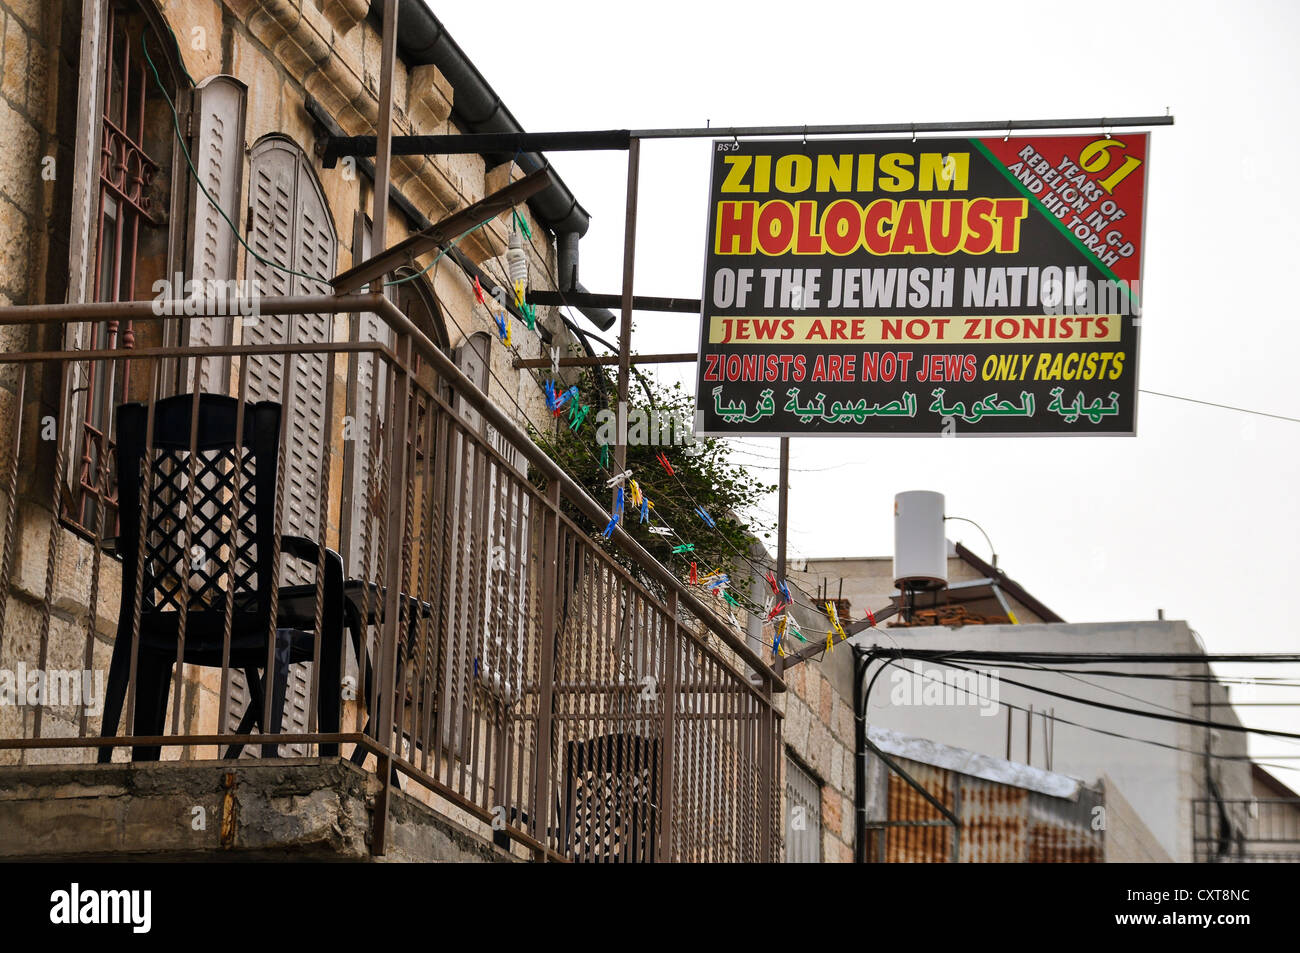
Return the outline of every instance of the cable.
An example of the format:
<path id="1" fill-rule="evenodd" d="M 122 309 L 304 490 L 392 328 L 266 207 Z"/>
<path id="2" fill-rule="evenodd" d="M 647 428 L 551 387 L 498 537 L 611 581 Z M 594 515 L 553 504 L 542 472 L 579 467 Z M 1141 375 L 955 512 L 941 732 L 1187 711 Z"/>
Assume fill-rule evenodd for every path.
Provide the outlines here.
<path id="1" fill-rule="evenodd" d="M 1150 745 L 1203 757 L 1207 752 L 1145 738 L 1125 734 L 1076 722 L 1053 714 L 1051 718 L 1054 722 L 1119 739 Z M 1209 753 L 1210 758 L 1231 761 L 1251 761 L 1262 766 L 1291 771 L 1300 770 L 1292 766 L 1253 761 L 1249 755 L 1225 755 Z M 998 699 L 991 699 L 963 688 L 964 693 L 975 695 L 980 701 L 991 701 L 1005 708 L 1033 714 L 1028 708 Z M 885 663 L 878 671 L 877 675 L 890 665 L 896 665 L 896 660 L 884 659 Z M 922 672 L 920 677 L 933 682 L 938 680 Z M 1266 756 L 1286 759 L 1286 755 Z M 908 671 L 897 665 L 899 671 Z"/>
<path id="2" fill-rule="evenodd" d="M 1293 417 L 1265 412 L 1229 405 L 1140 388 L 1140 392 L 1150 395 L 1199 404 L 1216 408 L 1291 422 L 1300 423 L 1300 418 Z"/>
<path id="3" fill-rule="evenodd" d="M 204 185 L 193 162 L 180 129 L 177 110 L 163 83 L 155 65 L 147 50 L 147 32 L 141 34 L 141 44 L 144 55 L 157 86 L 167 103 L 172 116 L 176 140 L 194 181 L 204 196 L 230 228 L 233 236 L 249 255 L 266 266 L 290 275 L 312 281 L 328 284 L 330 279 L 317 275 L 312 275 L 297 271 L 265 258 L 255 251 L 241 235 L 237 226 Z"/>
<path id="4" fill-rule="evenodd" d="M 1156 712 L 1149 712 L 1071 695 L 1008 679 L 998 675 L 998 681 L 1053 697 L 1110 711 L 1174 723 L 1221 730 L 1257 734 L 1265 736 L 1289 739 L 1300 739 L 1300 733 L 1286 732 L 1191 718 L 1179 715 L 1169 715 Z M 941 663 L 946 666 L 978 674 L 979 670 L 967 667 L 954 662 L 950 659 L 941 659 Z"/>

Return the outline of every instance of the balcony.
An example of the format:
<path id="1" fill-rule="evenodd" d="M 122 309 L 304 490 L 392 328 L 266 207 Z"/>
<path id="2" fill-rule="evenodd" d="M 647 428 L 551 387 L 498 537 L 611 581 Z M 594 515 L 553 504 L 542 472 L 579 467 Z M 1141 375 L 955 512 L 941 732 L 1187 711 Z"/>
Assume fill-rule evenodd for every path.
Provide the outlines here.
<path id="1" fill-rule="evenodd" d="M 347 841 L 339 857 L 381 856 L 419 825 L 446 825 L 504 859 L 579 861 L 772 861 L 779 857 L 780 681 L 708 604 L 620 531 L 600 541 L 607 514 L 386 297 L 361 295 L 261 298 L 255 335 L 237 327 L 231 347 L 178 347 L 177 324 L 216 314 L 155 313 L 155 302 L 0 308 L 0 581 L 0 722 L 0 817 L 39 827 L 45 798 L 76 797 L 82 833 L 75 844 L 50 833 L 49 856 L 94 853 L 93 842 L 184 857 L 222 849 L 279 858 L 285 845 L 248 827 L 256 795 L 267 805 L 292 794 L 289 815 L 307 819 L 320 797 L 340 799 L 316 846 Z M 149 798 L 161 790 L 206 791 L 216 817 L 192 838 L 148 819 L 183 802 Z M 135 798 L 141 806 L 136 822 L 96 801 L 101 796 Z M 307 344 L 296 330 L 305 318 L 330 330 Z M 122 718 L 104 722 L 117 684 Z M 31 838 L 7 856 L 33 856 Z"/>

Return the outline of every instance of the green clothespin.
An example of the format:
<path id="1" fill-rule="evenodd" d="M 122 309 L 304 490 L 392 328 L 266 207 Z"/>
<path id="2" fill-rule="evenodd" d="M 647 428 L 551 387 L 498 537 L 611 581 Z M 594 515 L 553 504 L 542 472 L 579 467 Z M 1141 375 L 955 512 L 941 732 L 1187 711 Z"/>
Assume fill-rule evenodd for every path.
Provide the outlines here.
<path id="1" fill-rule="evenodd" d="M 572 432 L 577 433 L 580 429 L 590 411 L 590 405 L 580 405 L 576 399 L 570 402 L 569 421 Z"/>
<path id="2" fill-rule="evenodd" d="M 522 302 L 517 306 L 527 326 L 530 330 L 534 330 L 536 325 L 536 312 L 535 307 L 526 302 Z"/>
<path id="3" fill-rule="evenodd" d="M 694 544 L 685 544 L 676 546 L 672 548 L 672 554 L 682 554 L 692 552 L 695 550 Z"/>
<path id="4" fill-rule="evenodd" d="M 601 463 L 604 468 L 608 469 L 610 465 L 609 454 L 609 444 L 602 444 L 600 448 L 600 453 Z"/>
<path id="5" fill-rule="evenodd" d="M 741 607 L 740 602 L 727 590 L 723 588 L 722 595 L 724 600 L 729 604 L 737 608 Z"/>

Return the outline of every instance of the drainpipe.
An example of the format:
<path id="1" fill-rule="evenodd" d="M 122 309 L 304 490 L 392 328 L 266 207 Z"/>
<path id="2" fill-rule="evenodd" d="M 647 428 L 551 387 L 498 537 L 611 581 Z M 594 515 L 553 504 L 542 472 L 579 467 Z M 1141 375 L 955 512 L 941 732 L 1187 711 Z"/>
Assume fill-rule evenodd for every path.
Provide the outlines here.
<path id="1" fill-rule="evenodd" d="M 525 131 L 486 80 L 422 0 L 398 0 L 398 50 L 403 60 L 410 65 L 435 65 L 452 85 L 454 91 L 452 117 L 459 128 L 471 133 L 521 133 Z M 528 204 L 538 222 L 555 234 L 559 273 L 557 282 L 560 292 L 587 292 L 578 279 L 578 243 L 590 226 L 590 217 L 561 179 L 556 175 L 552 186 L 528 200 Z M 489 167 L 514 161 L 525 174 L 549 167 L 549 161 L 541 153 L 521 152 L 517 154 L 484 154 Z M 579 308 L 582 314 L 604 331 L 615 323 L 615 315 L 607 309 Z M 370 17 L 376 21 L 381 20 L 382 0 L 371 0 Z"/>
<path id="2" fill-rule="evenodd" d="M 855 831 L 854 843 L 854 863 L 866 863 L 866 711 L 867 701 L 864 691 L 865 675 L 874 654 L 854 643 L 852 647 L 854 663 L 853 698 L 854 704 L 855 742 L 854 756 L 855 770 L 854 797 Z"/>

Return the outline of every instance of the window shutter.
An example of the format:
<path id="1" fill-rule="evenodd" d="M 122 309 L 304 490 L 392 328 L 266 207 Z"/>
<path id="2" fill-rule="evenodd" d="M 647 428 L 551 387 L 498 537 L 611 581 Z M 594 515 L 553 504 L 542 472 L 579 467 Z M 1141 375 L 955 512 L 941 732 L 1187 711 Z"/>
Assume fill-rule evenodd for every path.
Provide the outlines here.
<path id="1" fill-rule="evenodd" d="M 328 278 L 334 273 L 337 242 L 324 197 L 302 151 L 286 140 L 270 137 L 254 147 L 251 168 L 251 221 L 249 244 L 260 257 L 300 272 L 294 276 L 253 257 L 245 271 L 257 282 L 261 293 L 273 295 L 329 293 Z M 280 532 L 317 540 L 323 513 L 320 482 L 322 467 L 321 446 L 330 438 L 324 417 L 327 365 L 325 354 L 302 354 L 289 357 L 275 355 L 250 357 L 247 399 L 281 401 L 285 415 L 284 509 L 281 518 Z M 323 314 L 264 316 L 244 321 L 244 342 L 251 344 L 323 342 L 329 338 L 330 316 Z M 282 575 L 285 582 L 310 582 L 310 569 Z"/>
<path id="2" fill-rule="evenodd" d="M 199 179 L 208 195 L 191 179 L 189 207 L 195 211 L 190 224 L 188 277 L 200 281 L 223 281 L 235 278 L 238 246 L 232 229 L 206 195 L 213 196 L 228 215 L 237 217 L 241 202 L 244 128 L 247 86 L 232 76 L 218 75 L 206 79 L 195 89 L 193 111 L 195 133 L 191 149 Z M 213 316 L 186 320 L 184 341 L 193 348 L 231 343 L 231 317 Z M 186 389 L 225 393 L 229 385 L 230 360 L 229 356 L 204 360 L 202 378 L 195 382 L 193 364 L 185 368 Z"/>
<path id="3" fill-rule="evenodd" d="M 513 493 L 506 471 L 496 461 L 472 452 L 466 441 L 455 438 L 450 442 L 448 507 L 452 525 L 447 537 L 454 542 L 448 554 L 452 576 L 465 582 L 452 593 L 451 623 L 446 630 L 444 700 L 440 716 L 443 742 L 459 757 L 470 757 L 465 727 L 476 696 L 471 683 L 510 702 L 518 701 L 525 661 L 524 644 L 528 619 L 511 579 L 526 578 L 533 549 L 527 496 Z M 519 475 L 526 475 L 526 462 L 466 399 L 457 393 L 452 406 Z M 488 392 L 491 338 L 483 333 L 472 335 L 456 353 L 456 365 L 479 390 Z M 486 559 L 475 559 L 474 545 L 486 537 Z M 487 501 L 476 496 L 475 489 L 486 484 Z M 480 467 L 487 467 L 486 479 L 482 484 Z"/>
<path id="4" fill-rule="evenodd" d="M 250 220 L 247 241 L 258 257 L 248 256 L 245 272 L 262 296 L 327 293 L 335 268 L 337 240 L 324 196 L 302 150 L 282 137 L 267 137 L 254 146 L 250 168 Z M 319 540 L 324 510 L 320 482 L 323 469 L 322 445 L 330 438 L 325 413 L 328 360 L 324 353 L 291 356 L 259 355 L 248 359 L 247 401 L 274 400 L 282 403 L 285 425 L 284 505 L 279 532 Z M 262 315 L 242 321 L 242 340 L 246 345 L 326 342 L 330 333 L 330 316 L 321 314 L 281 316 Z M 292 664 L 286 693 L 283 732 L 306 732 L 308 722 L 307 702 L 311 681 L 311 663 Z M 249 695 L 242 673 L 232 670 L 228 730 L 234 730 L 247 707 Z M 281 585 L 311 583 L 316 569 L 286 558 L 282 566 Z M 306 745 L 284 745 L 280 752 L 293 757 L 308 754 Z M 256 757 L 260 749 L 245 748 L 245 756 Z M 289 275 L 283 267 L 301 274 Z"/>
<path id="5" fill-rule="evenodd" d="M 306 733 L 308 729 L 308 704 L 311 682 L 312 662 L 291 664 L 286 689 L 281 730 L 285 733 Z M 242 670 L 232 668 L 230 674 L 230 697 L 227 712 L 226 733 L 235 733 L 248 707 L 251 698 L 247 681 Z M 308 757 L 310 753 L 308 744 L 282 744 L 279 753 L 285 757 Z M 261 756 L 260 744 L 245 745 L 240 758 L 257 758 Z"/>
<path id="6" fill-rule="evenodd" d="M 369 509 L 377 478 L 376 464 L 380 451 L 376 435 L 382 432 L 387 409 L 387 368 L 375 354 L 361 353 L 356 356 L 349 382 L 347 415 L 352 419 L 351 439 L 344 444 L 344 487 L 348 498 L 344 515 L 345 568 L 350 577 L 373 580 L 382 561 L 376 522 Z M 394 342 L 393 330 L 378 315 L 368 312 L 353 316 L 352 340 L 363 342 L 378 342 L 391 347 Z M 367 216 L 357 211 L 354 221 L 353 245 L 355 262 L 364 261 L 372 255 L 371 226 Z"/>

